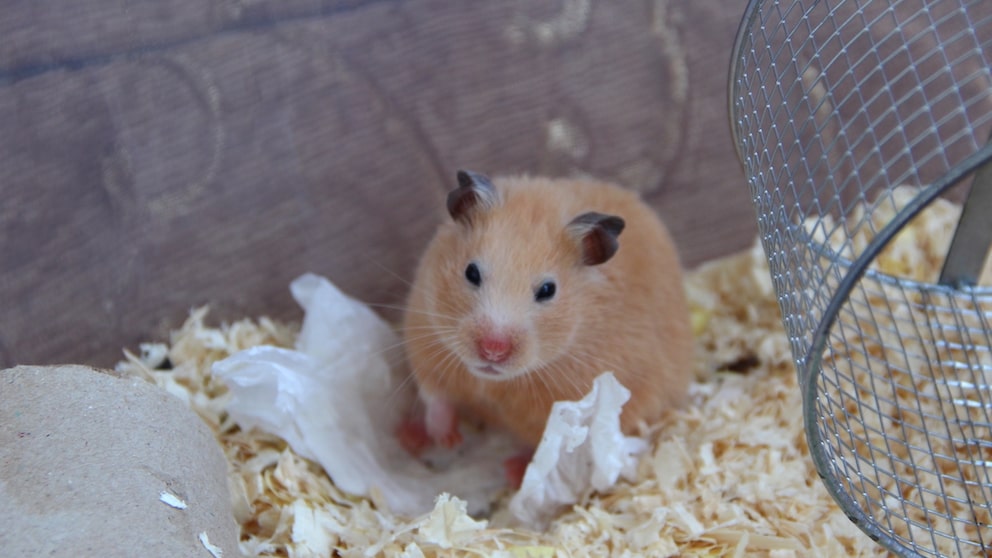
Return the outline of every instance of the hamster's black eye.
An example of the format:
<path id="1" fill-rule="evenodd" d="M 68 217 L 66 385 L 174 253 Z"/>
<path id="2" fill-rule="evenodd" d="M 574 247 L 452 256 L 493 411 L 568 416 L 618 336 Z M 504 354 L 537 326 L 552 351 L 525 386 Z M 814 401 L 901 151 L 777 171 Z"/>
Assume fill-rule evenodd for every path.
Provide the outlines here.
<path id="1" fill-rule="evenodd" d="M 538 302 L 543 302 L 552 299 L 556 292 L 556 284 L 552 281 L 546 281 L 535 291 L 535 300 Z"/>
<path id="2" fill-rule="evenodd" d="M 465 277 L 469 282 L 475 286 L 481 286 L 481 275 L 479 269 L 475 263 L 470 263 L 467 267 L 465 271 Z"/>

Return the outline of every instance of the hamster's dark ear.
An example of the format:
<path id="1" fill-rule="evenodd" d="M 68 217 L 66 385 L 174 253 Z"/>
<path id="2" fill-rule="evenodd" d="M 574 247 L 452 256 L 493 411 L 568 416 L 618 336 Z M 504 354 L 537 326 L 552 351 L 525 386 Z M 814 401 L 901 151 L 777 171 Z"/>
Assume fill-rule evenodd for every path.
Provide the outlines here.
<path id="1" fill-rule="evenodd" d="M 578 216 L 568 224 L 567 229 L 570 234 L 579 241 L 583 264 L 592 266 L 601 264 L 613 257 L 619 247 L 618 237 L 625 227 L 625 221 L 619 217 L 593 212 L 589 212 Z"/>
<path id="2" fill-rule="evenodd" d="M 490 208 L 497 204 L 498 196 L 494 186 L 487 176 L 470 171 L 459 170 L 457 174 L 458 188 L 450 192 L 447 198 L 447 208 L 454 221 L 471 222 L 471 216 L 476 211 Z"/>

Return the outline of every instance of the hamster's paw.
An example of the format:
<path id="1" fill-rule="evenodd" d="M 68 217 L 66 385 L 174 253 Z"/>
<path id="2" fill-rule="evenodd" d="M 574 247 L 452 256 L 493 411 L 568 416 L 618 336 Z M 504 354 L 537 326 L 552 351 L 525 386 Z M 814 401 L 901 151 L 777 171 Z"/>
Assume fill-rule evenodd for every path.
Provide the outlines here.
<path id="1" fill-rule="evenodd" d="M 422 417 L 408 416 L 399 425 L 395 431 L 395 436 L 402 447 L 409 453 L 415 457 L 419 457 L 422 452 L 431 446 L 432 441 Z"/>
<path id="2" fill-rule="evenodd" d="M 503 462 L 504 472 L 508 486 L 514 490 L 517 490 L 521 487 L 524 476 L 533 456 L 533 450 L 528 449 L 523 451 L 508 458 Z"/>

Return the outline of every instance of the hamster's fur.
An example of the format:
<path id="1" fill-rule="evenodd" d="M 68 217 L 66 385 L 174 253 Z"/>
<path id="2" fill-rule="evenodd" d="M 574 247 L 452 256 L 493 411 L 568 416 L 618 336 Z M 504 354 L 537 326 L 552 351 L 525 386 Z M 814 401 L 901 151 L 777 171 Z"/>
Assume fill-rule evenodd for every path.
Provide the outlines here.
<path id="1" fill-rule="evenodd" d="M 610 370 L 632 394 L 622 413 L 622 427 L 630 434 L 639 422 L 653 423 L 665 410 L 682 403 L 692 374 L 692 337 L 678 254 L 668 231 L 654 211 L 633 192 L 611 184 L 594 181 L 529 177 L 504 177 L 493 180 L 476 173 L 461 171 L 447 202 L 450 218 L 441 224 L 419 263 L 404 317 L 403 332 L 408 360 L 426 406 L 426 431 L 434 441 L 449 447 L 460 442 L 456 416 L 467 416 L 506 428 L 532 448 L 539 442 L 553 401 L 581 399 L 590 389 L 594 378 Z"/>

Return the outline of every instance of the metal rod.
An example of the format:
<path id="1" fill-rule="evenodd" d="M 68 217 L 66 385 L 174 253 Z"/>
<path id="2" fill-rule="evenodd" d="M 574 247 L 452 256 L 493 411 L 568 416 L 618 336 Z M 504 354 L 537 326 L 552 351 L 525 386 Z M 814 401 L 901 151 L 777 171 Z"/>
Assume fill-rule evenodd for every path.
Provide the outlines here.
<path id="1" fill-rule="evenodd" d="M 976 285 L 992 244 L 992 163 L 987 163 L 976 171 L 975 177 L 963 205 L 962 213 L 939 279 L 940 284 L 956 288 L 972 287 Z"/>

